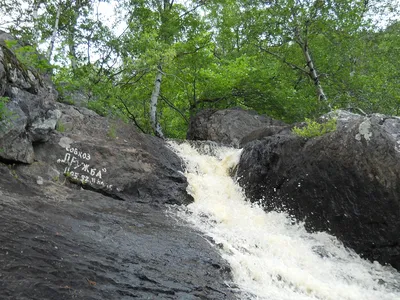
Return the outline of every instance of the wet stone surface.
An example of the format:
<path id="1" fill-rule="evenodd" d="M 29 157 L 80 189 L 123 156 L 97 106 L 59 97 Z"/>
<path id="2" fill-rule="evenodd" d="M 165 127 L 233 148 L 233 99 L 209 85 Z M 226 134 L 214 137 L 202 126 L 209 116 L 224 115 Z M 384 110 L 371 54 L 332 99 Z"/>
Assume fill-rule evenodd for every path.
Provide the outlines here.
<path id="1" fill-rule="evenodd" d="M 235 299 L 224 280 L 230 279 L 229 269 L 209 243 L 193 230 L 179 223 L 165 213 L 165 207 L 131 203 L 113 199 L 91 191 L 83 190 L 72 190 L 63 185 L 48 183 L 41 188 L 44 193 L 23 184 L 8 174 L 7 167 L 2 166 L 1 186 L 7 189 L 1 188 L 0 216 L 0 299 L 190 299 Z"/>

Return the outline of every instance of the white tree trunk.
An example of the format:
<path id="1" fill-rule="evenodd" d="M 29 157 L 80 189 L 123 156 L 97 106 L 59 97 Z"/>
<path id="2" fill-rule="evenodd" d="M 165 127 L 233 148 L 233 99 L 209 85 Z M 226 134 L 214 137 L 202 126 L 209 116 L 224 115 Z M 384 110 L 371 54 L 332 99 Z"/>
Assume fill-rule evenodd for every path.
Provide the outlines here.
<path id="1" fill-rule="evenodd" d="M 157 111 L 158 101 L 160 93 L 160 90 L 162 78 L 162 72 L 161 65 L 159 65 L 158 64 L 156 77 L 153 90 L 152 92 L 150 104 L 150 119 L 152 128 L 155 135 L 161 138 L 164 138 L 163 132 L 161 127 L 157 119 Z"/>
<path id="2" fill-rule="evenodd" d="M 313 61 L 309 52 L 308 46 L 307 43 L 304 43 L 303 48 L 302 46 L 304 56 L 307 64 L 307 66 L 309 69 L 309 75 L 314 82 L 315 86 L 316 86 L 318 99 L 321 101 L 325 101 L 328 99 L 327 98 L 320 83 L 318 74 L 315 68 Z"/>
<path id="3" fill-rule="evenodd" d="M 76 52 L 75 44 L 74 39 L 75 41 L 75 36 L 74 32 L 72 33 L 70 33 L 70 37 L 68 42 L 69 52 L 70 54 L 71 66 L 74 71 L 77 67 L 77 63 Z"/>
<path id="4" fill-rule="evenodd" d="M 71 68 L 74 70 L 76 69 L 78 64 L 77 64 L 76 43 L 75 45 L 76 29 L 77 23 L 79 16 L 79 8 L 81 4 L 81 2 L 79 1 L 75 1 L 72 10 L 73 15 L 71 17 L 71 25 L 69 29 L 68 27 L 68 33 L 67 40 L 69 51 L 69 55 L 71 64 Z"/>
<path id="5" fill-rule="evenodd" d="M 32 13 L 33 27 L 33 41 L 35 46 L 37 46 L 39 40 L 38 35 L 38 28 L 37 30 L 38 24 L 38 13 L 40 5 L 41 4 L 39 0 L 35 0 L 33 3 Z"/>
<path id="6" fill-rule="evenodd" d="M 61 4 L 59 4 L 57 11 L 57 13 L 52 35 L 50 43 L 48 49 L 46 57 L 49 62 L 51 61 L 52 54 L 54 47 L 55 40 L 57 35 L 59 25 L 59 21 L 61 12 Z"/>

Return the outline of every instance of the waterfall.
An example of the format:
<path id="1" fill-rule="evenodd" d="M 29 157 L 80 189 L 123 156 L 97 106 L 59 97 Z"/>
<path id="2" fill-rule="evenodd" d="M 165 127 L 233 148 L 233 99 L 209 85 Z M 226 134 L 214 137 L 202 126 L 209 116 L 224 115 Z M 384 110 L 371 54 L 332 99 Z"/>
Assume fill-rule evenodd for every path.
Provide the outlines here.
<path id="1" fill-rule="evenodd" d="M 370 262 L 361 258 L 354 252 L 346 248 L 334 237 L 324 232 L 308 233 L 302 223 L 295 222 L 287 214 L 280 212 L 266 212 L 258 205 L 246 202 L 243 191 L 229 174 L 231 168 L 239 162 L 240 150 L 203 144 L 199 151 L 187 143 L 178 144 L 170 141 L 171 147 L 185 162 L 185 174 L 189 183 L 188 190 L 195 202 L 184 208 L 177 208 L 174 212 L 178 219 L 191 225 L 214 241 L 223 258 L 230 264 L 234 283 L 240 290 L 240 299 L 297 300 L 321 299 L 326 300 L 400 300 L 400 273 L 390 267 Z"/>

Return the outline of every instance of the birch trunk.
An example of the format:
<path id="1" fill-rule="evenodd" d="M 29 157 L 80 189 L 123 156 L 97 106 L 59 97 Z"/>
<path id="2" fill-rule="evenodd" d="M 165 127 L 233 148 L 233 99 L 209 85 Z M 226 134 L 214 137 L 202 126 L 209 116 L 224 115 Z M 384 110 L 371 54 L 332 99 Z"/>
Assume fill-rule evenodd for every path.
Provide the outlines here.
<path id="1" fill-rule="evenodd" d="M 75 41 L 76 35 L 76 28 L 79 16 L 79 12 L 80 6 L 83 4 L 79 1 L 75 1 L 72 7 L 71 13 L 72 11 L 72 13 L 69 26 L 68 27 L 68 31 L 67 40 L 69 51 L 69 55 L 72 71 L 76 70 L 78 65 L 78 61 L 76 51 L 76 45 Z"/>
<path id="2" fill-rule="evenodd" d="M 57 13 L 52 35 L 51 39 L 46 56 L 47 59 L 50 63 L 52 55 L 52 54 L 54 47 L 55 40 L 57 35 L 59 25 L 59 21 L 61 12 L 61 5 L 59 4 L 57 11 Z"/>
<path id="3" fill-rule="evenodd" d="M 155 135 L 161 138 L 164 138 L 163 132 L 161 127 L 157 119 L 157 111 L 158 101 L 160 93 L 160 90 L 162 78 L 162 72 L 161 65 L 159 65 L 158 64 L 156 77 L 153 90 L 152 92 L 150 104 L 150 119 L 152 128 Z"/>
<path id="4" fill-rule="evenodd" d="M 74 41 L 75 37 L 75 36 L 74 32 L 71 32 L 70 35 L 68 43 L 70 58 L 71 62 L 71 66 L 74 71 L 77 67 L 76 49 Z"/>
<path id="5" fill-rule="evenodd" d="M 303 52 L 307 65 L 309 69 L 309 75 L 313 81 L 315 85 L 316 86 L 318 99 L 321 101 L 326 101 L 327 99 L 319 80 L 319 76 L 315 68 L 313 61 L 309 52 L 309 50 L 307 42 L 305 42 L 302 48 Z"/>
<path id="6" fill-rule="evenodd" d="M 39 0 L 35 0 L 33 4 L 32 14 L 33 22 L 33 38 L 35 47 L 37 46 L 39 38 L 38 37 L 38 31 L 37 27 L 38 23 L 38 11 L 40 6 L 40 2 Z"/>

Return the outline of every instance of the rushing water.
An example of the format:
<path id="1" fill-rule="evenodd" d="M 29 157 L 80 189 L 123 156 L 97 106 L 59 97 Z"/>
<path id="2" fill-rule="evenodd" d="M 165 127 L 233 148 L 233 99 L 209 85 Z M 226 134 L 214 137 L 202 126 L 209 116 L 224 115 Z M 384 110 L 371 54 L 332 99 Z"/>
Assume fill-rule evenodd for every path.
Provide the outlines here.
<path id="1" fill-rule="evenodd" d="M 242 292 L 241 299 L 296 300 L 316 299 L 339 300 L 400 300 L 400 274 L 391 267 L 387 267 L 361 259 L 357 254 L 347 249 L 334 237 L 322 232 L 308 233 L 302 224 L 295 223 L 287 214 L 275 212 L 266 213 L 258 206 L 245 201 L 243 191 L 229 175 L 229 170 L 237 164 L 241 150 L 204 145 L 200 152 L 186 143 L 180 145 L 170 142 L 171 146 L 184 161 L 186 166 L 185 174 L 189 183 L 188 191 L 196 200 L 186 208 L 177 210 L 178 216 L 214 240 L 224 258 L 230 263 L 235 283 Z"/>

